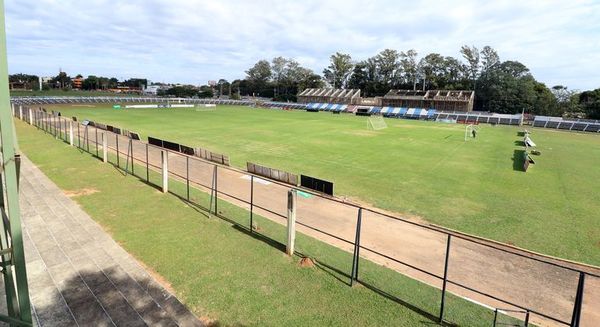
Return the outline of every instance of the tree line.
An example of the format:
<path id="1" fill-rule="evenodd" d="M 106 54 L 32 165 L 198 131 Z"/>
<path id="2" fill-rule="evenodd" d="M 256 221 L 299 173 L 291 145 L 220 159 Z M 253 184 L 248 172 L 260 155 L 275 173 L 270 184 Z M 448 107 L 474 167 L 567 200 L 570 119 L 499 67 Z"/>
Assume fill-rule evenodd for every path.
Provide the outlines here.
<path id="1" fill-rule="evenodd" d="M 141 88 L 148 83 L 147 79 L 132 78 L 121 81 L 114 77 L 106 77 L 91 75 L 85 78 L 80 74 L 77 75 L 73 78 L 66 73 L 61 71 L 61 72 L 47 81 L 42 83 L 42 90 L 57 89 L 61 89 L 68 90 L 73 88 L 73 79 L 82 79 L 82 85 L 80 89 L 92 91 L 113 89 L 122 86 Z M 13 83 L 23 83 L 25 89 L 38 90 L 39 88 L 39 77 L 36 75 L 22 74 L 22 73 L 9 75 L 9 82 Z"/>
<path id="2" fill-rule="evenodd" d="M 260 60 L 246 71 L 245 79 L 232 82 L 233 90 L 243 95 L 259 95 L 281 101 L 295 101 L 296 94 L 306 88 L 328 87 L 360 89 L 363 96 L 369 97 L 382 96 L 392 89 L 403 89 L 426 90 L 432 89 L 475 90 L 475 110 L 503 113 L 520 113 L 524 111 L 531 114 L 559 116 L 583 116 L 600 119 L 600 89 L 592 91 L 579 92 L 560 85 L 549 87 L 537 81 L 525 65 L 517 61 L 502 61 L 496 50 L 489 46 L 484 46 L 481 50 L 474 46 L 465 46 L 460 49 L 461 59 L 434 53 L 430 53 L 420 58 L 415 49 L 404 51 L 386 49 L 372 57 L 361 60 L 354 60 L 350 54 L 338 52 L 330 56 L 329 64 L 323 71 L 321 76 L 308 69 L 303 67 L 294 60 L 278 57 L 271 60 Z"/>

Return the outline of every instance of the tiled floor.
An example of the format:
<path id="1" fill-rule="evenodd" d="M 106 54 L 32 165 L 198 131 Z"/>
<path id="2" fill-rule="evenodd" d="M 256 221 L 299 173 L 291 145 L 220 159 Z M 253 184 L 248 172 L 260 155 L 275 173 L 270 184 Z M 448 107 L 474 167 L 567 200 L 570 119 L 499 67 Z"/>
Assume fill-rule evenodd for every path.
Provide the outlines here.
<path id="1" fill-rule="evenodd" d="M 174 296 L 167 291 L 153 278 L 96 223 L 24 156 L 21 168 L 21 184 L 20 188 L 24 238 L 30 293 L 35 316 L 40 326 L 203 326 L 196 317 Z"/>

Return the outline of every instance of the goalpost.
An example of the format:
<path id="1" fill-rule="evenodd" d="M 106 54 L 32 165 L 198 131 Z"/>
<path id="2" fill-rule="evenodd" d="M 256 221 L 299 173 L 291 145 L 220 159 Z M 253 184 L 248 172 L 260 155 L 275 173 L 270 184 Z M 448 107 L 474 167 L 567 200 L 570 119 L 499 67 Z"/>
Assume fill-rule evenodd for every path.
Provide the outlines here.
<path id="1" fill-rule="evenodd" d="M 479 127 L 476 125 L 472 124 L 468 124 L 465 128 L 465 132 L 464 139 L 465 143 L 469 138 L 475 138 L 477 135 L 479 131 Z"/>
<path id="2" fill-rule="evenodd" d="M 195 111 L 202 112 L 211 111 L 215 111 L 216 109 L 216 105 L 214 104 L 197 104 L 195 107 Z"/>
<path id="3" fill-rule="evenodd" d="M 371 130 L 381 130 L 387 128 L 387 125 L 382 116 L 372 116 L 368 118 L 367 123 L 367 128 Z"/>

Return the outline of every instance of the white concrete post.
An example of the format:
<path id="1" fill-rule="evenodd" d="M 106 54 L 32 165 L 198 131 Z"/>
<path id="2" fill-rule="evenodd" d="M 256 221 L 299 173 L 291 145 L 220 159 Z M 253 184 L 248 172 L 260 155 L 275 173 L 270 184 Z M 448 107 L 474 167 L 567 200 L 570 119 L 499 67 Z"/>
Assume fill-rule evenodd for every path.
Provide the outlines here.
<path id="1" fill-rule="evenodd" d="M 16 116 L 15 106 L 14 103 L 11 102 L 11 107 L 13 116 Z"/>
<path id="2" fill-rule="evenodd" d="M 28 109 L 29 115 L 29 124 L 32 125 L 33 125 L 33 113 L 31 108 Z"/>
<path id="3" fill-rule="evenodd" d="M 23 119 L 23 110 L 22 105 L 19 105 L 19 117 L 22 121 Z"/>
<path id="4" fill-rule="evenodd" d="M 162 168 L 162 189 L 163 193 L 167 193 L 168 191 L 168 152 L 163 150 L 162 152 L 161 150 Z"/>
<path id="5" fill-rule="evenodd" d="M 69 137 L 70 145 L 73 146 L 74 146 L 74 139 L 73 122 L 71 121 L 69 121 Z"/>
<path id="6" fill-rule="evenodd" d="M 105 137 L 105 133 L 101 133 L 103 157 L 103 162 L 106 163 L 108 162 L 108 153 L 107 138 Z"/>
<path id="7" fill-rule="evenodd" d="M 296 209 L 296 190 L 289 190 L 288 193 L 287 226 L 287 240 L 286 253 L 290 256 L 294 255 L 295 235 Z"/>

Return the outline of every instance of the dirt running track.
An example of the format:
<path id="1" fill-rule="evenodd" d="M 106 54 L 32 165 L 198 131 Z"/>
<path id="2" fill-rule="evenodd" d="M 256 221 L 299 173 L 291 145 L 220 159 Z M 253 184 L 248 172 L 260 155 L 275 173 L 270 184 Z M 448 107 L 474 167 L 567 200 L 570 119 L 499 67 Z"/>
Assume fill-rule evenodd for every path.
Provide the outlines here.
<path id="1" fill-rule="evenodd" d="M 448 291 L 493 308 L 514 309 L 518 308 L 468 289 L 472 289 L 532 310 L 531 323 L 543 326 L 563 326 L 570 325 L 579 276 L 579 270 L 600 276 L 600 269 L 547 257 L 493 242 L 452 232 L 448 274 Z M 363 209 L 360 256 L 441 289 L 448 232 L 438 227 L 431 228 L 421 224 L 399 220 L 368 210 Z M 296 227 L 298 231 L 352 253 L 357 221 L 357 207 L 316 196 L 306 198 L 298 195 L 297 221 L 341 238 L 332 237 L 300 225 Z M 288 187 L 255 178 L 254 187 L 254 197 L 255 213 L 281 224 L 285 223 Z M 218 197 L 248 210 L 250 198 L 250 176 L 241 170 L 218 167 Z M 586 275 L 581 326 L 600 326 L 600 277 Z M 211 184 L 215 164 L 189 157 L 189 178 L 194 187 L 207 191 Z M 169 172 L 176 178 L 186 178 L 186 155 L 170 152 L 168 159 Z M 146 164 L 146 143 L 133 141 L 134 158 L 142 165 Z M 149 145 L 149 163 L 156 171 L 161 165 L 161 149 Z M 103 132 L 107 137 L 109 149 L 113 152 L 116 148 L 116 134 L 98 129 L 98 141 Z M 121 136 L 117 139 L 122 161 L 128 148 L 128 138 Z M 95 129 L 91 126 L 88 130 L 91 152 L 95 151 Z M 81 126 L 80 131 L 82 142 L 85 131 Z M 408 263 L 412 268 L 397 262 Z M 74 139 L 77 146 L 77 131 Z M 523 314 L 515 315 L 522 319 Z"/>

